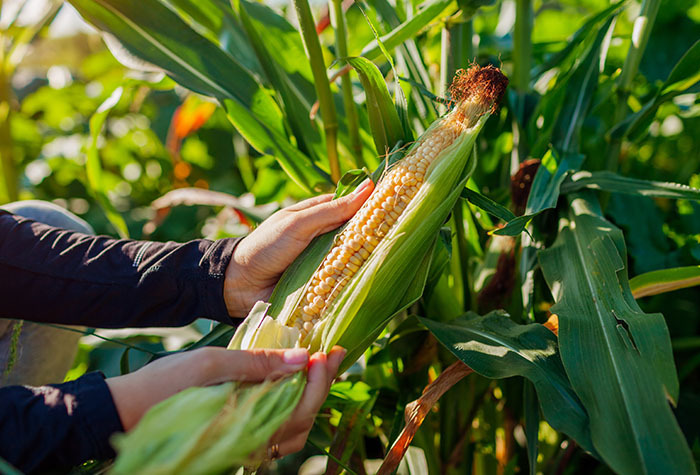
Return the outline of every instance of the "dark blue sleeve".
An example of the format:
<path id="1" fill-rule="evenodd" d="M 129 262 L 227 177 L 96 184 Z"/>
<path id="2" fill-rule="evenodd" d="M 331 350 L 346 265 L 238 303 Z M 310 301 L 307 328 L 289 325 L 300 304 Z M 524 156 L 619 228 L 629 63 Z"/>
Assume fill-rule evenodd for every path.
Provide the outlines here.
<path id="1" fill-rule="evenodd" d="M 93 236 L 60 229 L 0 211 L 0 317 L 107 328 L 185 325 L 202 316 L 231 324 L 223 297 L 224 274 L 238 239 L 196 240 L 185 243 L 118 240 L 103 236 Z"/>
<path id="2" fill-rule="evenodd" d="M 0 388 L 0 457 L 23 472 L 39 472 L 72 467 L 91 459 L 105 460 L 114 457 L 115 453 L 109 444 L 109 439 L 112 434 L 123 430 L 113 399 L 102 374 L 97 372 L 87 374 L 77 380 L 66 383 L 39 387 L 15 386 Z"/>

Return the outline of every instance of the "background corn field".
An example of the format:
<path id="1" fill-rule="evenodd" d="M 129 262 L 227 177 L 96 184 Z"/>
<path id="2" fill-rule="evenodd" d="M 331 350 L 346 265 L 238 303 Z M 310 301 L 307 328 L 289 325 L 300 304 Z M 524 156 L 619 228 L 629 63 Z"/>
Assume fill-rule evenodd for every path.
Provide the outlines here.
<path id="1" fill-rule="evenodd" d="M 399 464 L 402 473 L 694 473 L 700 456 L 700 294 L 700 194 L 700 1 L 609 1 L 458 0 L 407 0 L 255 2 L 244 0 L 73 0 L 65 4 L 48 0 L 3 1 L 0 19 L 0 203 L 26 198 L 53 199 L 88 220 L 99 232 L 142 239 L 172 240 L 243 235 L 279 207 L 311 195 L 351 187 L 395 151 L 403 149 L 446 109 L 450 77 L 471 62 L 499 65 L 510 78 L 510 86 L 499 111 L 489 119 L 475 145 L 476 169 L 440 234 L 421 299 L 396 318 L 360 360 L 333 387 L 304 450 L 266 467 L 273 473 L 390 473 Z M 163 354 L 209 344 L 226 345 L 234 329 L 202 319 L 184 330 L 88 331 L 69 379 L 96 368 L 111 376 L 133 370 Z M 79 470 L 100 471 L 105 465 L 86 465 Z"/>

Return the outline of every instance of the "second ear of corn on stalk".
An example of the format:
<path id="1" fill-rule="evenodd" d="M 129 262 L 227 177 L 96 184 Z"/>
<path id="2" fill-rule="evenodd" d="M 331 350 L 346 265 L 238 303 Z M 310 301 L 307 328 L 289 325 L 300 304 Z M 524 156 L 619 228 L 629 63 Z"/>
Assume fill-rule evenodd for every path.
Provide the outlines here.
<path id="1" fill-rule="evenodd" d="M 386 170 L 369 199 L 339 233 L 326 235 L 314 241 L 283 275 L 268 303 L 258 302 L 232 338 L 229 349 L 306 347 L 311 351 L 329 351 L 336 343 L 348 349 L 345 365 L 352 364 L 380 333 L 390 318 L 418 298 L 423 288 L 436 236 L 475 166 L 471 153 L 475 140 L 485 121 L 495 109 L 506 88 L 507 80 L 497 68 L 475 66 L 458 73 L 450 89 L 454 105 L 446 115 L 435 121 L 408 150 L 405 157 Z M 228 384 L 212 388 L 197 388 L 183 392 L 154 407 L 132 433 L 116 441 L 120 455 L 113 470 L 119 473 L 219 473 L 232 467 L 253 462 L 264 454 L 267 442 L 296 406 L 304 387 L 304 374 L 300 373 L 281 380 L 255 385 Z"/>

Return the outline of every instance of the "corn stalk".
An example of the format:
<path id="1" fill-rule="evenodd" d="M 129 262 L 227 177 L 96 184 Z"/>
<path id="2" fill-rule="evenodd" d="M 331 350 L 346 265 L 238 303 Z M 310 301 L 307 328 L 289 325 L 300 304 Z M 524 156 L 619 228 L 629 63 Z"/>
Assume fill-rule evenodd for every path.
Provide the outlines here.
<path id="1" fill-rule="evenodd" d="M 353 96 L 352 83 L 350 76 L 350 70 L 345 74 L 341 75 L 341 88 L 343 99 L 344 111 L 350 139 L 350 145 L 355 159 L 355 163 L 358 168 L 367 166 L 363 158 L 363 149 L 359 131 L 359 120 L 357 111 Z M 336 47 L 336 54 L 338 59 L 342 59 L 348 57 L 347 42 L 347 35 L 345 19 L 342 4 L 342 0 L 330 0 L 329 4 L 331 23 L 335 29 Z"/>
<path id="2" fill-rule="evenodd" d="M 657 15 L 661 2 L 660 0 L 644 0 L 639 16 L 635 19 L 630 47 L 617 85 L 617 100 L 613 117 L 613 124 L 618 124 L 626 117 L 628 108 L 627 103 L 630 94 L 633 81 L 637 73 Z M 608 151 L 607 169 L 611 171 L 617 171 L 623 137 L 611 139 Z"/>
<path id="3" fill-rule="evenodd" d="M 323 54 L 315 27 L 315 23 L 307 0 L 293 0 L 294 7 L 298 18 L 302 38 L 312 71 L 325 133 L 326 147 L 332 182 L 337 183 L 340 178 L 340 169 L 338 156 L 337 143 L 338 124 L 336 111 L 324 61 Z"/>

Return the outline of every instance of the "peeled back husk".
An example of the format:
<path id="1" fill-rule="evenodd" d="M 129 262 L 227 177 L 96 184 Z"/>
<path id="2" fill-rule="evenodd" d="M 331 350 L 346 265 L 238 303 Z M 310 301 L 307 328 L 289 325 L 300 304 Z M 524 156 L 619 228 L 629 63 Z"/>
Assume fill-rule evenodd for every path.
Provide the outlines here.
<path id="1" fill-rule="evenodd" d="M 298 373 L 276 381 L 267 381 L 259 384 L 243 383 L 228 383 L 202 388 L 190 388 L 152 407 L 132 432 L 115 436 L 112 441 L 120 453 L 111 472 L 118 474 L 147 474 L 151 475 L 182 474 L 213 474 L 222 473 L 236 466 L 248 465 L 264 458 L 267 441 L 289 416 L 300 399 L 306 381 L 305 374 Z"/>

